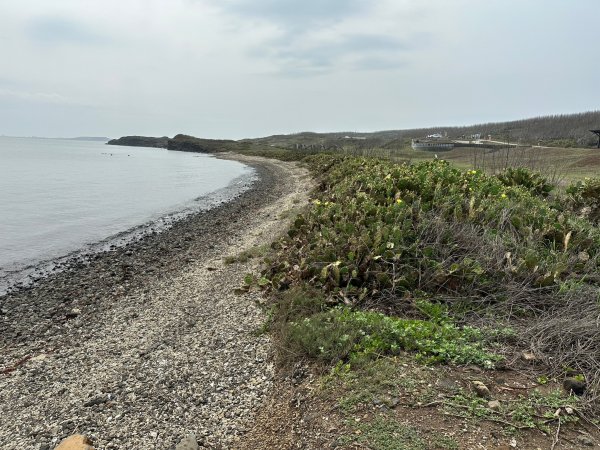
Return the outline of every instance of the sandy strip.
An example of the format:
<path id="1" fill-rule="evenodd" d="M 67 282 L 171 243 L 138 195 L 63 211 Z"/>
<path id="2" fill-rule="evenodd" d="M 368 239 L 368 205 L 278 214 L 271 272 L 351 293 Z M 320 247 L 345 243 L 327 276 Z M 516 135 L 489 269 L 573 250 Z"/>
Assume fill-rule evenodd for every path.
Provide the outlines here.
<path id="1" fill-rule="evenodd" d="M 222 259 L 258 245 L 267 245 L 287 227 L 287 220 L 280 213 L 306 204 L 310 183 L 306 170 L 292 163 L 235 156 L 258 169 L 262 181 L 255 188 L 229 204 L 187 220 L 165 232 L 113 252 L 102 254 L 89 264 L 53 276 L 32 289 L 0 298 L 0 449 L 52 449 L 60 439 L 77 432 L 88 435 L 97 449 L 170 449 L 188 433 L 195 433 L 202 447 L 231 449 L 248 428 L 274 380 L 269 336 L 254 333 L 266 319 L 256 303 L 261 294 L 234 295 L 233 289 L 242 285 L 245 274 L 256 270 L 257 259 L 225 266 Z"/>

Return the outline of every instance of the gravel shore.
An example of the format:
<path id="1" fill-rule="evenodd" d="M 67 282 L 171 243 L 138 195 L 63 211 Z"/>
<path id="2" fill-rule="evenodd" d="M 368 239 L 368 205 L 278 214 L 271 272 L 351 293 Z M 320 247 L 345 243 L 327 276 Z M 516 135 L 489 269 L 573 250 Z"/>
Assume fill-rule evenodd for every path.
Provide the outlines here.
<path id="1" fill-rule="evenodd" d="M 261 181 L 232 202 L 176 223 L 171 229 L 113 251 L 99 254 L 90 261 L 42 281 L 32 288 L 0 297 L 0 449 L 52 449 L 64 437 L 78 432 L 89 436 L 96 449 L 170 449 L 192 432 L 203 448 L 233 448 L 248 428 L 272 385 L 274 375 L 269 337 L 254 333 L 266 319 L 257 304 L 259 293 L 236 295 L 232 291 L 241 285 L 245 274 L 256 270 L 257 259 L 225 265 L 223 259 L 259 245 L 268 245 L 288 225 L 281 212 L 306 204 L 310 183 L 307 172 L 296 164 L 230 155 L 256 168 Z"/>

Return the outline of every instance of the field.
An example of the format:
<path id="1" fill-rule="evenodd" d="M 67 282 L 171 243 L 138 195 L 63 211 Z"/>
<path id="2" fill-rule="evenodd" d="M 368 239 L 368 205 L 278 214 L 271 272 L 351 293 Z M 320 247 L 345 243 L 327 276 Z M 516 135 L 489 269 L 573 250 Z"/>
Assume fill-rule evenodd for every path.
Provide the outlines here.
<path id="1" fill-rule="evenodd" d="M 321 153 L 343 154 L 352 156 L 373 157 L 390 160 L 396 162 L 417 162 L 431 160 L 437 158 L 445 160 L 462 169 L 474 169 L 483 170 L 489 173 L 497 173 L 508 167 L 525 167 L 531 170 L 542 173 L 553 181 L 561 183 L 570 180 L 579 180 L 600 175 L 600 149 L 590 148 L 530 147 L 518 147 L 509 149 L 501 148 L 496 150 L 467 147 L 457 147 L 450 151 L 438 152 L 418 151 L 405 144 L 392 148 L 349 145 L 334 149 L 323 150 L 319 149 L 291 150 L 287 147 L 267 146 L 258 142 L 246 143 L 242 152 L 292 159 L 301 158 L 307 155 Z"/>
<path id="2" fill-rule="evenodd" d="M 600 149 L 546 147 L 542 148 L 532 147 L 521 147 L 508 150 L 504 149 L 496 151 L 482 149 L 464 148 L 459 147 L 442 154 L 438 154 L 439 158 L 445 159 L 461 168 L 481 168 L 491 172 L 497 172 L 507 167 L 525 167 L 559 179 L 573 180 L 600 175 Z M 431 158 L 431 154 L 415 153 L 413 160 L 422 160 Z M 410 156 L 412 149 L 401 152 Z"/>

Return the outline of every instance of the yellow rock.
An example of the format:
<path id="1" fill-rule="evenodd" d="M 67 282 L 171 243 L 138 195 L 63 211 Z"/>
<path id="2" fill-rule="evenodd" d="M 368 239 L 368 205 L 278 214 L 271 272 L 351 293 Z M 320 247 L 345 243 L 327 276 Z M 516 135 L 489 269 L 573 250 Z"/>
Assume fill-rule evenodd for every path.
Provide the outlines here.
<path id="1" fill-rule="evenodd" d="M 57 446 L 55 450 L 95 450 L 91 445 L 91 441 L 84 435 L 74 435 L 69 437 L 64 440 Z"/>

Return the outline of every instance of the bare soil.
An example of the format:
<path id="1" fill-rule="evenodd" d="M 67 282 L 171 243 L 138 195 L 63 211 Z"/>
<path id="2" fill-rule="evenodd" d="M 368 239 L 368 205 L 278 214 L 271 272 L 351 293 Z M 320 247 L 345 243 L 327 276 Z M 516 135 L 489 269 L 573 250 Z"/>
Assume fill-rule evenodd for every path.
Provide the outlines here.
<path id="1" fill-rule="evenodd" d="M 316 367 L 298 366 L 293 373 L 286 371 L 276 379 L 272 393 L 256 420 L 253 428 L 236 448 L 241 449 L 396 449 L 414 450 L 427 449 L 477 449 L 494 450 L 527 449 L 578 449 L 595 448 L 600 442 L 600 433 L 596 425 L 581 419 L 577 424 L 567 423 L 557 430 L 557 421 L 552 421 L 546 431 L 537 428 L 516 430 L 503 423 L 476 417 L 462 417 L 463 411 L 444 407 L 458 391 L 473 395 L 473 381 L 480 381 L 490 388 L 491 398 L 507 406 L 537 390 L 546 393 L 562 388 L 555 380 L 543 385 L 536 382 L 533 372 L 510 370 L 485 370 L 475 367 L 426 366 L 414 362 L 410 354 L 403 357 L 390 359 L 389 364 L 396 366 L 396 376 L 383 376 L 380 384 L 374 384 L 367 378 L 350 385 L 318 371 Z M 376 429 L 370 434 L 366 432 L 376 421 L 385 421 L 398 430 L 397 440 L 386 441 L 386 436 Z M 402 430 L 408 431 L 406 440 L 402 440 Z M 297 373 L 306 374 L 299 381 Z"/>

